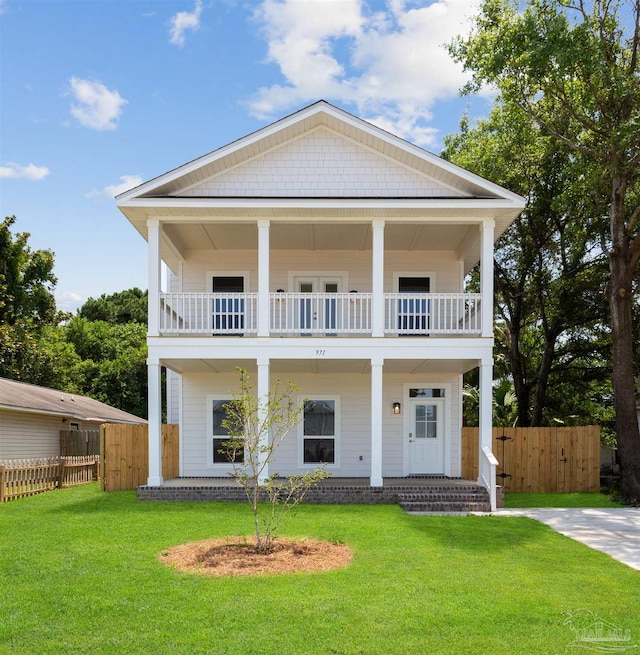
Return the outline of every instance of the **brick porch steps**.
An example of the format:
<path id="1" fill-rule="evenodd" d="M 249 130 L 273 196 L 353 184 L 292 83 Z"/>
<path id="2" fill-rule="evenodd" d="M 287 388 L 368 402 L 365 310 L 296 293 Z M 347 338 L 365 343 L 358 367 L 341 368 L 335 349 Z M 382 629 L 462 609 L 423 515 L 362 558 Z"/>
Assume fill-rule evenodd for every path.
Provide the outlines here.
<path id="1" fill-rule="evenodd" d="M 484 487 L 477 485 L 451 487 L 435 485 L 412 493 L 398 493 L 398 502 L 403 509 L 408 512 L 487 512 L 491 510 L 488 492 Z"/>

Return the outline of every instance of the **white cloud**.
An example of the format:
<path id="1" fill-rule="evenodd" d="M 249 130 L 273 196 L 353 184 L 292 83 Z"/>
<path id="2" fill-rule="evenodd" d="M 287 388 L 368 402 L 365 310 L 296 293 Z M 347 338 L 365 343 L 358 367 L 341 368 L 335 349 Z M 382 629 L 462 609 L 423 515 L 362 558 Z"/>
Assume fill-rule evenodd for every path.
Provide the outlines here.
<path id="1" fill-rule="evenodd" d="M 135 175 L 125 175 L 120 177 L 121 182 L 118 184 L 105 186 L 102 190 L 94 189 L 86 194 L 85 197 L 90 198 L 100 198 L 107 197 L 111 199 L 120 194 L 143 183 L 143 179 L 139 176 Z"/>
<path id="2" fill-rule="evenodd" d="M 84 80 L 73 76 L 69 81 L 71 89 L 71 94 L 75 102 L 71 107 L 71 114 L 83 125 L 98 130 L 114 130 L 117 126 L 117 121 L 122 113 L 123 107 L 127 102 L 116 90 L 110 90 L 99 81 Z"/>
<path id="3" fill-rule="evenodd" d="M 286 82 L 259 89 L 249 103 L 253 115 L 260 118 L 270 118 L 293 105 L 322 98 L 355 105 L 359 114 L 381 126 L 424 146 L 434 145 L 436 130 L 427 125 L 433 105 L 440 100 L 454 97 L 468 78 L 460 66 L 452 61 L 445 47 L 456 35 L 466 33 L 470 27 L 469 18 L 478 10 L 479 0 L 414 0 L 388 0 L 386 10 L 373 12 L 365 0 L 264 0 L 253 16 L 260 22 L 268 48 L 267 60 L 279 67 Z"/>
<path id="4" fill-rule="evenodd" d="M 9 162 L 5 165 L 0 166 L 0 178 L 9 179 L 41 180 L 50 174 L 50 170 L 44 166 L 37 166 L 32 163 L 26 165 L 22 165 L 14 162 Z"/>
<path id="5" fill-rule="evenodd" d="M 74 312 L 83 304 L 84 298 L 81 294 L 71 291 L 64 291 L 62 292 L 56 292 L 55 297 L 57 308 L 60 310 L 70 312 Z"/>
<path id="6" fill-rule="evenodd" d="M 184 34 L 186 30 L 197 30 L 200 26 L 200 17 L 202 10 L 202 0 L 196 0 L 193 12 L 182 11 L 177 13 L 171 18 L 170 43 L 182 47 L 185 43 L 185 38 Z"/>

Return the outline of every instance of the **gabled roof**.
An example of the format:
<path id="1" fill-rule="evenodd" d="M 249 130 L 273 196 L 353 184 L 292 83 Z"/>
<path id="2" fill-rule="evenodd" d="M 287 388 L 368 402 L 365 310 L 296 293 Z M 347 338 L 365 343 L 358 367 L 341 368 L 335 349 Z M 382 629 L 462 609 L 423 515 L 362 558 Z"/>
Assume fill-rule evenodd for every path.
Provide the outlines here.
<path id="1" fill-rule="evenodd" d="M 144 419 L 123 411 L 91 398 L 58 390 L 30 384 L 4 378 L 0 378 L 0 410 L 9 410 L 65 417 L 85 421 L 143 424 L 148 422 Z"/>
<path id="2" fill-rule="evenodd" d="M 515 194 L 351 114 L 325 101 L 321 100 L 261 129 L 118 195 L 116 199 L 119 207 L 127 207 L 133 200 L 176 197 L 180 191 L 282 145 L 319 126 L 324 126 L 366 147 L 378 152 L 455 190 L 454 197 L 462 190 L 468 198 L 497 199 L 508 200 L 520 206 L 524 203 L 523 199 Z"/>

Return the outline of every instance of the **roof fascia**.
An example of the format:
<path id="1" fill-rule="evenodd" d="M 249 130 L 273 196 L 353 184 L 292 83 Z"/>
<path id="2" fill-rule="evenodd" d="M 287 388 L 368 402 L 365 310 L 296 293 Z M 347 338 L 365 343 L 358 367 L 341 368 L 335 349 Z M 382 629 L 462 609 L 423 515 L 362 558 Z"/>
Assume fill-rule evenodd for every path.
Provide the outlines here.
<path id="1" fill-rule="evenodd" d="M 139 208 L 220 208 L 224 209 L 241 208 L 271 208 L 275 209 L 295 207 L 300 208 L 324 208 L 328 209 L 351 208 L 418 209 L 450 209 L 454 208 L 467 209 L 473 208 L 484 209 L 489 208 L 502 209 L 522 209 L 525 205 L 524 199 L 514 193 L 512 198 L 496 198 L 410 199 L 360 198 L 356 199 L 324 198 L 239 198 L 229 197 L 219 198 L 185 197 L 135 198 L 122 203 L 120 207 Z"/>
<path id="2" fill-rule="evenodd" d="M 53 410 L 41 410 L 34 408 L 23 407 L 10 405 L 0 404 L 0 410 L 5 410 L 32 414 L 45 415 L 57 417 L 63 417 L 74 418 L 80 420 L 88 420 L 84 416 L 68 412 L 57 412 Z"/>
<path id="3" fill-rule="evenodd" d="M 41 415 L 74 419 L 82 421 L 92 421 L 104 423 L 114 422 L 115 423 L 138 424 L 148 422 L 142 418 L 138 421 L 103 417 L 94 417 L 68 412 L 58 412 L 54 410 L 42 410 L 34 408 L 23 407 L 3 404 L 0 404 L 0 411 L 11 411 L 21 413 Z"/>

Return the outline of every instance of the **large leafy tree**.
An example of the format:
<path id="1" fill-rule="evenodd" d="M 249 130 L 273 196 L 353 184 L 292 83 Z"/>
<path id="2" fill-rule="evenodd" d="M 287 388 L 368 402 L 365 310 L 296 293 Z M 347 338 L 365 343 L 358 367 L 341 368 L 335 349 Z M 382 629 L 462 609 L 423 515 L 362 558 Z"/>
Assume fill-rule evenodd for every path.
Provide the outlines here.
<path id="1" fill-rule="evenodd" d="M 80 362 L 76 369 L 75 382 L 81 392 L 113 406 L 141 417 L 146 417 L 147 409 L 146 326 L 136 322 L 111 324 L 104 321 L 91 321 L 78 316 L 71 319 L 63 328 L 65 341 L 72 346 Z"/>
<path id="2" fill-rule="evenodd" d="M 517 423 L 521 426 L 537 426 L 564 419 L 569 415 L 581 422 L 592 421 L 588 411 L 581 412 L 584 399 L 591 396 L 593 381 L 610 375 L 607 359 L 602 353 L 608 342 L 601 327 L 606 313 L 604 300 L 600 292 L 606 272 L 604 257 L 597 251 L 592 235 L 584 228 L 582 217 L 592 215 L 594 208 L 582 193 L 582 184 L 574 169 L 575 162 L 566 148 L 561 148 L 516 107 L 499 99 L 488 117 L 471 127 L 465 116 L 459 133 L 446 137 L 444 156 L 462 166 L 509 188 L 527 197 L 527 206 L 498 242 L 494 261 L 496 336 L 496 371 L 500 379 L 507 374 L 512 380 L 517 403 Z"/>
<path id="3" fill-rule="evenodd" d="M 65 315 L 57 311 L 53 293 L 57 279 L 53 273 L 54 255 L 50 250 L 32 250 L 28 243 L 30 234 L 25 232 L 13 234 L 12 229 L 17 221 L 15 216 L 5 217 L 0 226 L 0 376 L 40 384 L 44 383 L 51 378 L 52 358 L 39 347 L 43 331 L 48 327 L 56 325 Z"/>
<path id="4" fill-rule="evenodd" d="M 121 324 L 133 322 L 147 324 L 147 290 L 143 291 L 138 288 L 133 288 L 111 294 L 103 294 L 97 299 L 89 298 L 79 310 L 78 315 L 91 321 L 103 321 L 114 324 Z"/>
<path id="5" fill-rule="evenodd" d="M 634 348 L 632 316 L 640 256 L 640 234 L 638 228 L 640 216 L 640 65 L 638 60 L 640 43 L 640 0 L 530 0 L 522 11 L 515 0 L 484 0 L 469 37 L 456 40 L 450 51 L 473 75 L 470 91 L 487 84 L 497 87 L 503 99 L 517 107 L 558 144 L 571 152 L 583 177 L 607 204 L 609 224 L 606 233 L 599 230 L 599 217 L 585 227 L 591 228 L 594 238 L 599 236 L 608 255 L 609 279 L 606 289 L 612 341 L 612 373 L 622 493 L 628 501 L 640 501 L 640 437 L 635 409 Z"/>

